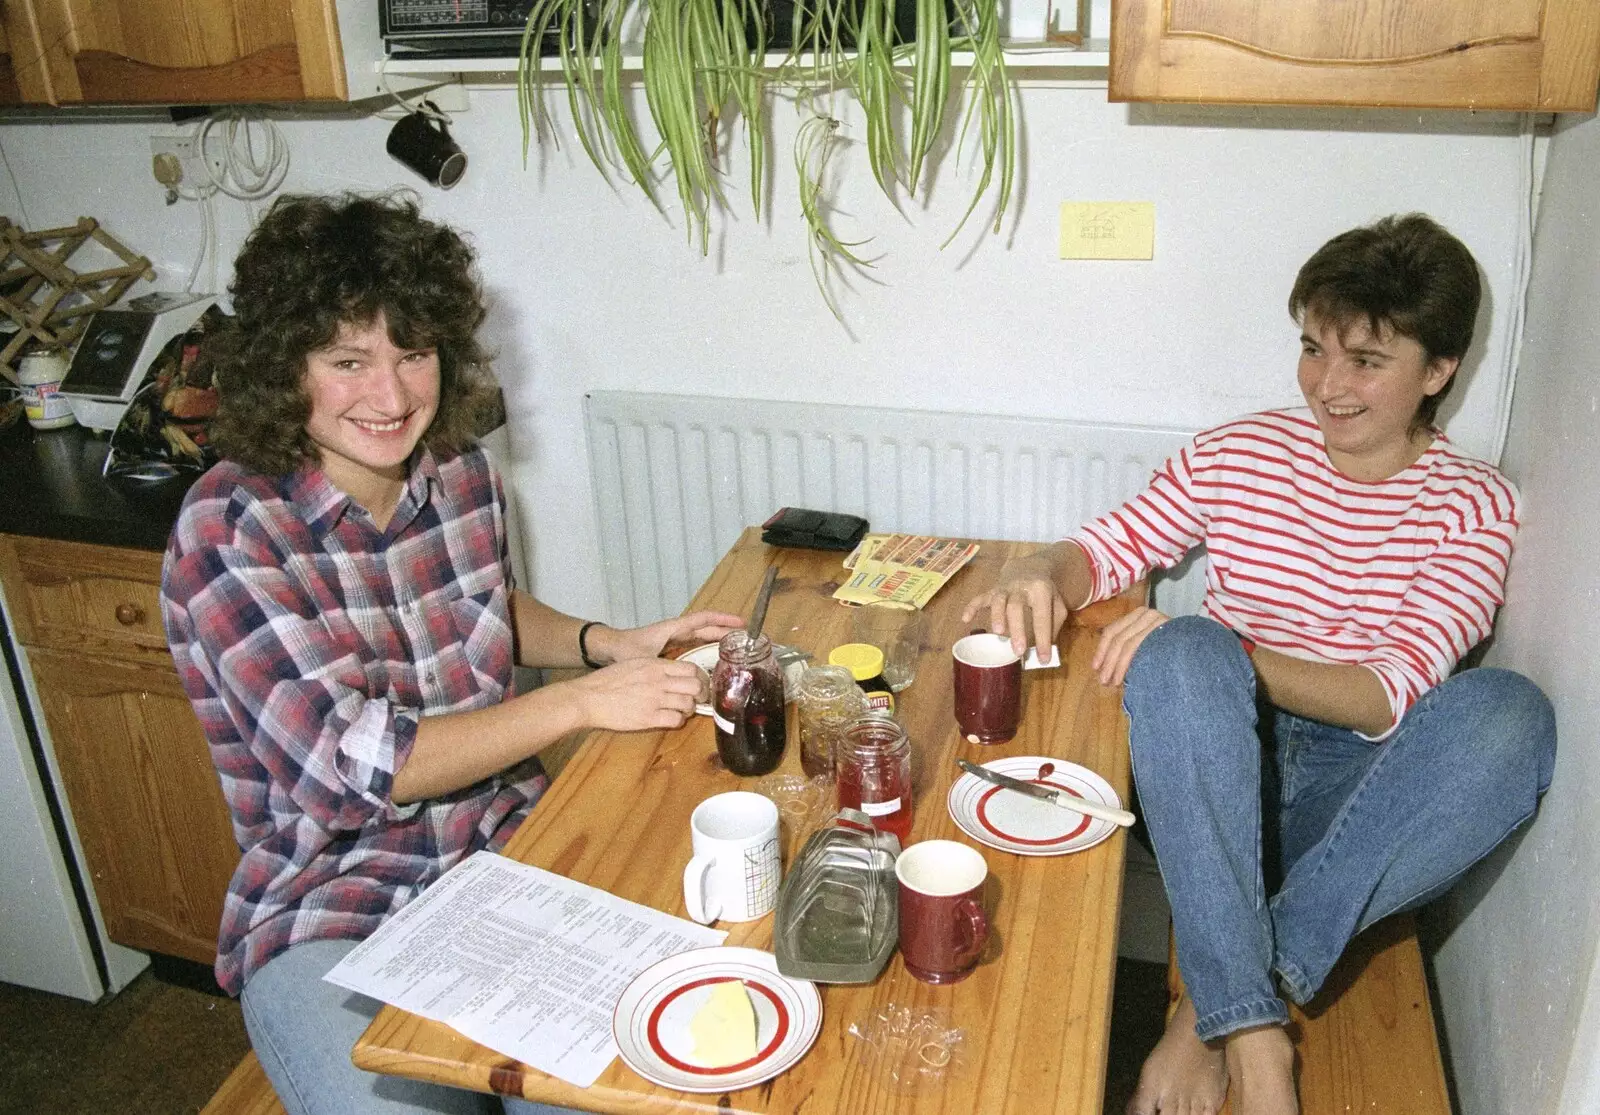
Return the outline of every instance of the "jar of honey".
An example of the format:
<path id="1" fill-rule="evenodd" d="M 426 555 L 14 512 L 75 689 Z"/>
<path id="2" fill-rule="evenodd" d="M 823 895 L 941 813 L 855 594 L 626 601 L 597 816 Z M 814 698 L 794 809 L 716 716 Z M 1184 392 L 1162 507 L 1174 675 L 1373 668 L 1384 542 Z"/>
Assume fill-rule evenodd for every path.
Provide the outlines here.
<path id="1" fill-rule="evenodd" d="M 798 703 L 802 769 L 807 777 L 830 776 L 834 774 L 838 744 L 844 733 L 864 712 L 863 694 L 849 671 L 841 666 L 810 666 L 803 673 L 799 686 Z"/>

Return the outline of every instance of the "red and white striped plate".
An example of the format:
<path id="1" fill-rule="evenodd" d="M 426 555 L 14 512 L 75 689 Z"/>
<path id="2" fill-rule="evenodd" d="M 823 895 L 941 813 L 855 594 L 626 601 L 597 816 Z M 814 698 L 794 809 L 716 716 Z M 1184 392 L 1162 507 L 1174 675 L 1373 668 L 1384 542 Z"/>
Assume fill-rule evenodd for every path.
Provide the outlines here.
<path id="1" fill-rule="evenodd" d="M 644 971 L 624 990 L 613 1015 L 613 1033 L 624 1062 L 639 1075 L 656 1084 L 688 1092 L 715 1093 L 737 1090 L 767 1081 L 796 1064 L 811 1047 L 821 1029 L 821 999 L 813 983 L 780 975 L 774 954 L 744 947 L 714 947 L 688 951 L 663 959 Z M 700 1065 L 694 1061 L 690 1021 L 710 996 L 710 985 L 729 979 L 741 979 L 749 993 L 757 1019 L 757 1055 L 747 1061 L 718 1067 Z"/>
<path id="2" fill-rule="evenodd" d="M 1111 822 L 1089 818 L 1045 801 L 999 787 L 966 773 L 951 786 L 947 800 L 948 811 L 961 829 L 979 843 L 1004 851 L 1033 856 L 1059 855 L 1086 849 L 1108 838 L 1117 829 Z M 1064 760 L 1033 756 L 1015 756 L 993 759 L 981 765 L 1005 775 L 1057 789 L 1086 800 L 1120 808 L 1122 804 L 1114 789 L 1095 772 Z"/>

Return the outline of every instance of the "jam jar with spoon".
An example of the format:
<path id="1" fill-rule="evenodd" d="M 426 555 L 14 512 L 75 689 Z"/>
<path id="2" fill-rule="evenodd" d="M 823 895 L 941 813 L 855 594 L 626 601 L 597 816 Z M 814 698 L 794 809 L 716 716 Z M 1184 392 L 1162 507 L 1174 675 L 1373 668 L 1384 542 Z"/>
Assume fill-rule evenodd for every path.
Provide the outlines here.
<path id="1" fill-rule="evenodd" d="M 725 635 L 719 643 L 719 659 L 712 676 L 712 711 L 718 752 L 726 768 L 742 776 L 766 775 L 780 764 L 786 743 L 786 717 L 784 679 L 767 636 L 740 630 Z"/>

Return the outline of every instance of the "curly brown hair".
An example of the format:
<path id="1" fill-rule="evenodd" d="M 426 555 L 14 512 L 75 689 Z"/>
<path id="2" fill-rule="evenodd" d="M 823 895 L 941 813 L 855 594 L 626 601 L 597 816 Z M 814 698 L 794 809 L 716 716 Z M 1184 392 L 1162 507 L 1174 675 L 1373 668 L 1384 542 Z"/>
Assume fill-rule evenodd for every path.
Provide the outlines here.
<path id="1" fill-rule="evenodd" d="M 1467 247 L 1429 216 L 1414 213 L 1383 218 L 1370 225 L 1352 229 L 1329 240 L 1300 268 L 1288 302 L 1292 318 L 1303 326 L 1307 312 L 1341 327 L 1363 319 L 1376 336 L 1389 329 L 1422 345 L 1428 363 L 1441 358 L 1461 360 L 1470 345 L 1481 295 L 1478 265 Z M 1430 426 L 1457 377 L 1453 375 L 1439 392 L 1422 400 L 1412 428 Z"/>
<path id="2" fill-rule="evenodd" d="M 455 229 L 423 219 L 410 191 L 385 195 L 281 196 L 250 235 L 236 260 L 231 292 L 235 316 L 206 338 L 199 358 L 210 365 L 219 391 L 219 409 L 210 432 L 220 453 L 264 474 L 286 475 L 320 459 L 306 429 L 312 404 L 304 386 L 307 354 L 332 344 L 342 325 L 368 326 L 382 314 L 392 343 L 403 348 L 436 348 L 440 367 L 440 405 L 422 440 L 436 453 L 449 456 L 469 446 L 498 401 L 498 390 L 475 334 L 486 313 L 472 249 Z"/>

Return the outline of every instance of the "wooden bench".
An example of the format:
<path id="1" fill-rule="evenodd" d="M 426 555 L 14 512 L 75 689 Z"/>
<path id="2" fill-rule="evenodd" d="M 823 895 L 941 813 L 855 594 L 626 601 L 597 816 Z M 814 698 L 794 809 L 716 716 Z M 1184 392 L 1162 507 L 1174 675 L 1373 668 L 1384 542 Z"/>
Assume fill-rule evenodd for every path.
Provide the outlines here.
<path id="1" fill-rule="evenodd" d="M 1450 1115 L 1451 1109 L 1421 954 L 1410 914 L 1387 918 L 1352 941 L 1316 998 L 1303 1009 L 1290 1004 L 1290 1034 L 1296 1050 L 1302 1115 Z M 1184 993 L 1174 953 L 1169 950 L 1169 1016 Z M 1219 1115 L 1233 1115 L 1230 1102 Z"/>
<path id="2" fill-rule="evenodd" d="M 235 1068 L 202 1110 L 200 1115 L 287 1115 L 253 1050 Z"/>

